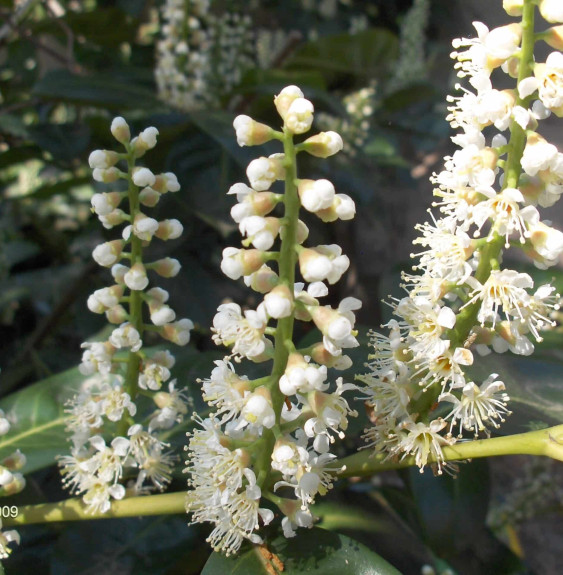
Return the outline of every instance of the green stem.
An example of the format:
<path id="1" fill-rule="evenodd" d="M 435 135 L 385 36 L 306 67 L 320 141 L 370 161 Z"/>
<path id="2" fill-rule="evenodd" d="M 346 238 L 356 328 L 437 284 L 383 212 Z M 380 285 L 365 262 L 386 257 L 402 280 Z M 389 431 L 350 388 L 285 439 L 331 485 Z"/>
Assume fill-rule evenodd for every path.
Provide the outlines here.
<path id="1" fill-rule="evenodd" d="M 510 126 L 510 140 L 507 146 L 508 153 L 505 165 L 505 175 L 502 189 L 518 187 L 521 171 L 521 160 L 526 143 L 526 131 L 513 119 Z M 535 8 L 533 0 L 524 0 L 522 19 L 522 38 L 517 86 L 532 73 L 534 45 L 535 40 L 534 31 L 534 24 Z M 477 247 L 480 254 L 479 264 L 474 277 L 482 284 L 488 280 L 492 270 L 499 269 L 500 257 L 505 240 L 494 231 L 486 243 Z M 450 350 L 464 346 L 473 327 L 477 322 L 477 318 L 481 305 L 481 300 L 477 301 L 463 308 L 457 316 L 455 327 L 449 330 L 446 337 L 450 340 Z M 410 404 L 409 409 L 411 413 L 427 414 L 427 418 L 431 418 L 431 407 L 437 400 L 442 390 L 436 385 L 437 389 L 429 388 Z M 524 99 L 517 97 L 516 105 L 527 109 L 531 96 Z"/>
<path id="2" fill-rule="evenodd" d="M 285 208 L 283 220 L 284 224 L 278 263 L 279 270 L 279 285 L 286 285 L 293 294 L 297 256 L 295 250 L 300 204 L 295 182 L 297 178 L 296 155 L 292 133 L 284 128 L 283 143 L 284 149 L 285 185 L 285 192 L 283 199 Z M 279 387 L 279 380 L 285 371 L 289 354 L 286 342 L 293 339 L 294 313 L 287 317 L 279 319 L 275 330 L 274 347 L 274 360 L 272 370 L 271 380 L 268 386 L 272 400 L 272 406 L 276 415 L 276 423 L 273 429 L 267 431 L 264 435 L 265 444 L 263 449 L 256 461 L 260 486 L 264 485 L 271 471 L 271 456 L 276 440 L 281 434 L 281 414 L 285 398 Z"/>
<path id="3" fill-rule="evenodd" d="M 563 462 L 563 424 L 550 428 L 519 434 L 480 440 L 462 442 L 442 448 L 445 461 L 458 461 L 478 458 L 508 455 L 536 455 L 549 457 Z M 373 450 L 366 449 L 338 461 L 338 468 L 346 467 L 341 473 L 335 472 L 338 477 L 367 476 L 381 471 L 416 466 L 413 456 L 406 457 L 400 460 L 384 460 L 384 455 L 379 454 L 375 455 Z M 429 463 L 436 460 L 429 457 Z"/>
<path id="4" fill-rule="evenodd" d="M 133 181 L 132 176 L 135 165 L 135 153 L 133 148 L 127 148 L 127 158 L 128 174 L 127 172 L 129 210 L 132 222 L 134 222 L 136 216 L 140 211 L 139 192 L 137 187 Z M 134 402 L 138 392 L 138 380 L 141 357 L 138 352 L 134 352 L 130 351 L 127 360 L 128 364 L 125 379 L 124 388 Z M 138 332 L 142 339 L 144 328 L 142 313 L 142 291 L 130 290 L 129 301 L 129 321 Z M 142 263 L 142 240 L 132 233 L 130 237 L 131 247 L 130 264 L 132 266 L 138 263 Z M 129 425 L 125 413 L 118 425 L 117 430 L 118 435 L 125 436 Z"/>
<path id="5" fill-rule="evenodd" d="M 72 498 L 61 502 L 18 507 L 18 517 L 7 517 L 2 519 L 4 527 L 37 523 L 41 523 L 153 515 L 176 514 L 185 512 L 185 492 L 126 498 L 120 501 L 113 501 L 111 509 L 105 513 L 86 513 L 86 507 L 80 498 Z M 563 424 L 550 428 L 514 435 L 489 439 L 461 442 L 453 446 L 443 448 L 444 460 L 449 461 L 458 461 L 476 458 L 510 455 L 534 455 L 550 457 L 563 462 Z M 406 457 L 399 461 L 382 461 L 382 455 L 373 455 L 373 451 L 364 450 L 336 462 L 334 474 L 339 478 L 354 477 L 367 477 L 382 471 L 415 466 L 413 457 Z M 346 466 L 342 472 L 335 471 L 343 466 Z"/>

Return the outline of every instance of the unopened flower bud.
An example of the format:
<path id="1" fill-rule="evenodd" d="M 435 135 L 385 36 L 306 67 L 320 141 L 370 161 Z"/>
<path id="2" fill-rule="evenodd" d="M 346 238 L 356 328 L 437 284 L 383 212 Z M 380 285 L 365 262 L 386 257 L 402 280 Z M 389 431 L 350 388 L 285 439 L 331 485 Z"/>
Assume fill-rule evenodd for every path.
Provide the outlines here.
<path id="1" fill-rule="evenodd" d="M 172 322 L 175 320 L 176 316 L 175 312 L 169 306 L 165 304 L 154 306 L 149 306 L 150 313 L 150 317 L 153 324 L 157 326 L 163 326 Z"/>
<path id="2" fill-rule="evenodd" d="M 151 264 L 151 269 L 155 269 L 153 270 L 162 277 L 168 278 L 175 277 L 179 272 L 181 268 L 180 262 L 174 258 L 166 257 Z"/>
<path id="3" fill-rule="evenodd" d="M 91 201 L 93 211 L 98 215 L 107 215 L 117 207 L 121 201 L 122 195 L 118 192 L 111 192 L 109 193 L 97 193 L 92 196 Z"/>
<path id="4" fill-rule="evenodd" d="M 503 8 L 508 15 L 515 17 L 522 15 L 523 4 L 523 0 L 503 0 Z"/>
<path id="5" fill-rule="evenodd" d="M 301 145 L 303 150 L 316 157 L 323 158 L 329 157 L 337 153 L 343 149 L 343 141 L 340 135 L 332 130 L 327 132 L 322 132 L 305 140 Z"/>
<path id="6" fill-rule="evenodd" d="M 270 392 L 265 387 L 259 387 L 254 393 L 249 396 L 241 413 L 241 417 L 251 424 L 263 426 L 269 429 L 275 426 L 276 416 L 272 406 Z"/>
<path id="7" fill-rule="evenodd" d="M 308 282 L 314 282 L 326 280 L 331 284 L 336 283 L 348 268 L 350 263 L 349 258 L 343 254 L 341 249 L 338 245 L 321 245 L 313 249 L 305 248 L 299 251 L 299 264 L 301 273 L 304 279 Z"/>
<path id="8" fill-rule="evenodd" d="M 106 229 L 110 229 L 117 225 L 130 220 L 130 217 L 123 210 L 119 209 L 113 209 L 109 214 L 105 215 L 100 215 L 99 219 L 102 224 Z"/>
<path id="9" fill-rule="evenodd" d="M 150 187 L 145 187 L 139 194 L 139 200 L 142 205 L 149 207 L 153 207 L 159 202 L 161 195 L 159 192 Z"/>
<path id="10" fill-rule="evenodd" d="M 136 236 L 144 241 L 150 241 L 152 237 L 156 234 L 159 229 L 159 222 L 153 218 L 148 217 L 144 214 L 138 213 L 135 217 L 133 224 L 133 232 Z"/>
<path id="11" fill-rule="evenodd" d="M 155 147 L 157 142 L 157 137 L 159 133 L 155 127 L 149 127 L 144 129 L 133 142 L 134 146 L 136 152 L 141 152 L 143 155 L 146 151 Z"/>
<path id="12" fill-rule="evenodd" d="M 264 264 L 259 270 L 244 277 L 244 281 L 247 286 L 260 293 L 265 294 L 278 284 L 279 278 L 276 272 L 275 272 L 268 266 Z"/>
<path id="13" fill-rule="evenodd" d="M 117 141 L 123 144 L 126 144 L 130 142 L 131 136 L 129 127 L 127 123 L 123 117 L 117 117 L 113 119 L 111 126 L 111 132 Z"/>
<path id="14" fill-rule="evenodd" d="M 301 220 L 298 220 L 297 225 L 296 236 L 296 240 L 297 244 L 301 244 L 308 238 L 309 234 L 309 229 L 305 223 Z M 285 237 L 285 233 L 286 227 L 282 226 L 280 230 L 280 238 L 283 240 Z"/>
<path id="15" fill-rule="evenodd" d="M 114 329 L 108 340 L 111 345 L 118 349 L 125 348 L 131 348 L 132 353 L 138 351 L 142 346 L 142 342 L 138 330 L 129 322 L 123 324 L 118 328 Z"/>
<path id="16" fill-rule="evenodd" d="M 153 189 L 162 194 L 169 192 L 175 192 L 179 191 L 180 187 L 179 183 L 175 174 L 171 172 L 167 172 L 156 176 L 155 181 L 151 186 Z"/>
<path id="17" fill-rule="evenodd" d="M 344 370 L 350 368 L 352 365 L 352 361 L 350 357 L 345 355 L 334 356 L 326 349 L 322 343 L 317 343 L 310 351 L 311 358 L 317 363 L 333 369 Z"/>
<path id="18" fill-rule="evenodd" d="M 121 264 L 114 264 L 111 269 L 111 273 L 116 283 L 120 284 L 124 284 L 124 278 L 125 274 L 129 271 L 128 267 Z"/>
<path id="19" fill-rule="evenodd" d="M 278 319 L 290 316 L 293 309 L 293 295 L 286 285 L 278 285 L 271 290 L 264 298 L 264 302 L 268 315 L 274 319 Z"/>
<path id="20" fill-rule="evenodd" d="M 563 51 L 563 25 L 553 27 L 549 28 L 545 33 L 544 39 L 547 44 L 556 50 Z"/>
<path id="21" fill-rule="evenodd" d="M 316 215 L 324 222 L 331 222 L 337 219 L 346 220 L 350 220 L 354 218 L 356 211 L 354 200 L 345 194 L 336 194 L 332 204 L 328 209 L 316 211 Z"/>
<path id="22" fill-rule="evenodd" d="M 186 345 L 190 340 L 190 331 L 195 327 L 191 320 L 185 318 L 176 322 L 165 325 L 160 331 L 161 335 L 166 339 L 181 346 Z"/>
<path id="23" fill-rule="evenodd" d="M 135 291 L 140 291 L 144 290 L 147 286 L 149 282 L 146 272 L 145 266 L 141 263 L 137 261 L 124 276 L 124 281 L 128 288 Z"/>
<path id="24" fill-rule="evenodd" d="M 257 191 L 264 191 L 268 190 L 274 181 L 284 179 L 285 175 L 285 169 L 283 165 L 283 154 L 274 154 L 268 158 L 261 157 L 251 161 L 247 168 L 246 173 L 252 187 Z"/>
<path id="25" fill-rule="evenodd" d="M 542 16 L 547 22 L 552 23 L 563 23 L 563 3 L 559 0 L 540 0 L 539 5 L 539 9 Z"/>
<path id="26" fill-rule="evenodd" d="M 183 227 L 179 220 L 175 219 L 167 219 L 169 220 L 164 220 L 159 223 L 157 231 L 155 233 L 156 237 L 162 240 L 171 240 L 179 238 L 183 232 Z"/>
<path id="27" fill-rule="evenodd" d="M 2 461 L 2 465 L 11 471 L 17 471 L 21 469 L 25 466 L 27 460 L 25 455 L 18 449 L 13 453 L 7 457 Z"/>
<path id="28" fill-rule="evenodd" d="M 123 242 L 120 240 L 113 240 L 99 245 L 93 250 L 92 255 L 93 259 L 100 265 L 104 267 L 109 267 L 116 263 L 120 256 L 123 248 Z"/>
<path id="29" fill-rule="evenodd" d="M 14 495 L 21 492 L 25 488 L 26 482 L 24 476 L 20 473 L 14 473 L 12 477 L 12 481 L 7 484 L 2 486 L 1 495 L 4 496 Z M 17 540 L 19 543 L 19 538 Z"/>
<path id="30" fill-rule="evenodd" d="M 121 174 L 120 170 L 115 167 L 111 167 L 106 169 L 94 168 L 92 175 L 94 180 L 103 183 L 112 183 L 118 180 Z"/>
<path id="31" fill-rule="evenodd" d="M 314 213 L 320 210 L 328 208 L 332 205 L 335 197 L 335 190 L 333 184 L 329 181 L 325 179 L 319 180 L 300 180 L 298 186 L 298 191 L 303 207 L 307 210 Z"/>
<path id="32" fill-rule="evenodd" d="M 260 250 L 269 250 L 272 246 L 280 230 L 280 222 L 279 218 L 271 217 L 249 216 L 241 221 L 239 225 L 240 232 L 248 237 L 248 241 L 252 243 L 254 247 Z M 248 245 L 244 241 L 243 245 Z"/>
<path id="33" fill-rule="evenodd" d="M 114 166 L 120 160 L 119 156 L 116 152 L 107 150 L 95 150 L 90 153 L 88 160 L 89 166 L 93 169 L 97 168 L 102 169 L 107 169 Z"/>
<path id="34" fill-rule="evenodd" d="M 308 131 L 311 127 L 313 120 L 314 107 L 310 101 L 304 98 L 298 98 L 293 101 L 288 110 L 285 119 L 285 125 L 293 134 L 302 134 Z"/>
<path id="35" fill-rule="evenodd" d="M 129 316 L 126 309 L 121 305 L 116 305 L 111 308 L 106 310 L 105 314 L 108 322 L 114 324 L 119 325 L 125 322 L 129 319 Z"/>
<path id="36" fill-rule="evenodd" d="M 147 168 L 143 167 L 134 168 L 132 175 L 132 179 L 135 185 L 140 187 L 153 186 L 155 183 L 156 178 L 152 171 Z"/>
<path id="37" fill-rule="evenodd" d="M 261 268 L 264 262 L 264 255 L 262 251 L 257 249 L 250 249 L 246 250 L 233 247 L 228 247 L 223 250 L 222 256 L 221 269 L 226 276 L 234 280 L 238 279 L 242 276 L 247 276 L 255 272 Z"/>
<path id="38" fill-rule="evenodd" d="M 303 98 L 304 96 L 303 92 L 296 86 L 291 85 L 284 88 L 274 99 L 274 104 L 280 116 L 285 120 L 288 111 L 292 103 L 298 98 Z"/>
<path id="39" fill-rule="evenodd" d="M 274 131 L 269 126 L 255 121 L 247 115 L 238 115 L 233 122 L 233 126 L 236 131 L 237 141 L 240 146 L 247 146 L 260 145 L 269 141 L 273 138 Z"/>

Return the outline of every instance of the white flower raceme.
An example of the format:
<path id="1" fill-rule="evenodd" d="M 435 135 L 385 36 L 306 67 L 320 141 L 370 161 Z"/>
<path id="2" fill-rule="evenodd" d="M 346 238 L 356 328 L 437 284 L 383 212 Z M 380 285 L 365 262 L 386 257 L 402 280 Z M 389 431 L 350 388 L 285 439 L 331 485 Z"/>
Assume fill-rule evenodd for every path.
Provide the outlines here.
<path id="1" fill-rule="evenodd" d="M 67 428 L 70 433 L 71 454 L 59 458 L 64 487 L 81 496 L 89 512 L 104 513 L 110 509 L 112 500 L 124 498 L 125 493 L 124 478 L 131 477 L 131 490 L 138 494 L 164 489 L 170 481 L 175 458 L 155 434 L 162 429 L 169 429 L 184 419 L 188 409 L 183 391 L 175 389 L 175 380 L 169 383 L 167 392 L 161 390 L 163 383 L 170 380 L 174 357 L 165 349 L 148 357 L 141 350 L 143 343 L 142 334 L 151 327 L 144 324 L 145 306 L 156 331 L 169 340 L 182 345 L 188 343 L 193 323 L 187 319 L 175 320 L 175 312 L 167 303 L 169 293 L 158 287 L 145 291 L 149 282 L 148 273 L 152 270 L 163 277 L 171 277 L 179 272 L 180 263 L 170 257 L 148 264 L 143 263 L 143 246 L 154 238 L 165 240 L 177 238 L 182 232 L 182 224 L 176 219 L 159 221 L 142 213 L 139 206 L 154 207 L 162 194 L 179 190 L 177 178 L 173 173 L 155 174 L 147 168 L 135 165 L 136 160 L 156 145 L 158 130 L 151 126 L 132 139 L 128 125 L 123 118 L 116 118 L 112 124 L 111 133 L 126 148 L 124 153 L 102 150 L 94 151 L 89 158 L 95 180 L 109 182 L 121 178 L 129 180 L 127 192 L 96 193 L 92 198 L 93 209 L 106 229 L 126 222 L 121 238 L 96 246 L 92 255 L 97 263 L 110 269 L 116 285 L 96 290 L 88 299 L 88 308 L 95 313 L 104 313 L 110 323 L 117 324 L 106 341 L 83 343 L 84 351 L 79 371 L 88 377 L 79 393 L 68 404 Z M 142 417 L 148 422 L 148 429 L 135 422 L 137 389 L 143 390 L 143 395 L 153 396 L 154 405 L 152 412 L 143 411 Z M 129 428 L 128 438 L 118 435 L 112 438 L 110 433 L 122 430 L 125 423 Z M 129 213 L 117 207 L 127 196 Z M 127 170 L 123 172 L 116 166 L 120 162 L 127 163 Z M 119 262 L 128 259 L 128 266 Z"/>
<path id="2" fill-rule="evenodd" d="M 563 156 L 535 130 L 552 112 L 560 113 L 561 53 L 551 53 L 544 64 L 534 62 L 532 47 L 537 38 L 530 27 L 514 24 L 490 30 L 482 23 L 474 23 L 478 38 L 454 40 L 457 76 L 467 78 L 470 88 L 456 86 L 463 94 L 450 98 L 448 121 L 458 132 L 452 139 L 458 150 L 446 158 L 444 170 L 432 176 L 438 214 L 431 214 L 432 221 L 416 227 L 420 236 L 413 242 L 425 249 L 414 256 L 420 261 L 413 269 L 421 275 L 403 273 L 402 277 L 407 296 L 389 303 L 397 319 L 386 324 L 390 335 L 374 334 L 368 373 L 356 377 L 363 383 L 364 398 L 372 411 L 374 424 L 365 431 L 367 445 L 387 458 L 413 457 L 420 468 L 430 463 L 440 473 L 445 464 L 442 447 L 456 441 L 452 434 L 455 428 L 460 439 L 468 433 L 489 435 L 509 414 L 503 383 L 493 374 L 479 386 L 470 379 L 467 368 L 475 361 L 474 353 L 512 353 L 529 356 L 535 348 L 531 340 L 542 341 L 541 332 L 554 326 L 554 313 L 560 308 L 560 297 L 552 285 L 535 286 L 531 275 L 503 267 L 504 250 L 522 250 L 538 268 L 546 268 L 557 263 L 563 250 L 563 235 L 540 217 L 539 207 L 554 205 L 563 191 Z M 523 66 L 528 66 L 528 77 L 518 79 L 514 85 L 498 91 L 492 83 L 503 72 L 516 79 Z M 523 16 L 523 2 L 503 2 L 505 8 L 512 16 Z M 554 17 L 556 3 L 546 2 L 542 9 Z M 545 39 L 553 45 L 553 31 Z M 510 129 L 510 138 L 498 132 Z"/>
<path id="3" fill-rule="evenodd" d="M 335 132 L 328 132 L 314 136 L 302 143 L 289 145 L 294 136 L 310 129 L 313 118 L 313 106 L 296 86 L 287 86 L 275 99 L 275 105 L 284 122 L 282 133 L 257 124 L 247 116 L 235 119 L 238 143 L 251 145 L 257 130 L 284 142 L 285 153 L 256 159 L 249 164 L 247 174 L 251 187 L 239 182 L 228 191 L 239 201 L 230 212 L 245 238 L 243 246 L 253 245 L 255 249 L 224 248 L 221 269 L 231 279 L 244 278 L 245 284 L 264 296 L 255 309 L 243 311 L 237 303 L 220 304 L 213 322 L 213 340 L 232 349 L 231 355 L 217 362 L 210 378 L 202 381 L 203 399 L 216 411 L 192 435 L 188 449 L 189 492 L 186 506 L 196 522 L 211 522 L 214 528 L 208 540 L 215 549 L 227 554 L 236 553 L 245 539 L 255 544 L 262 541 L 256 531 L 261 523 L 269 524 L 274 514 L 259 506 L 265 479 L 274 471 L 283 477 L 272 488 L 288 487 L 294 499 L 279 498 L 277 505 L 285 515 L 282 523 L 285 536 L 294 536 L 296 527 L 312 527 L 313 518 L 308 506 L 332 487 L 333 475 L 340 468 L 331 466 L 335 456 L 329 452 L 335 436 L 343 437 L 350 417 L 356 415 L 343 394 L 357 388 L 338 379 L 333 389 L 328 379 L 328 368 L 348 369 L 352 359 L 342 354 L 342 348 L 357 346 L 354 311 L 362 304 L 354 298 L 345 298 L 337 309 L 320 305 L 318 299 L 328 295 L 328 288 L 321 280 L 336 283 L 351 263 L 338 245 L 304 246 L 310 230 L 299 218 L 299 207 L 315 213 L 322 220 L 351 219 L 356 211 L 353 200 L 344 194 L 337 194 L 329 180 L 286 180 L 285 195 L 267 191 L 275 181 L 295 172 L 297 152 L 304 151 L 321 158 L 331 156 L 342 148 L 342 140 Z M 316 342 L 305 350 L 297 350 L 292 340 L 294 320 L 314 322 L 323 334 L 323 342 Z M 230 360 L 240 361 L 243 356 L 257 363 L 274 359 L 274 367 L 269 375 L 253 380 L 237 374 Z M 279 203 L 284 203 L 284 218 L 267 217 Z M 310 284 L 295 283 L 295 265 L 297 258 L 303 278 Z"/>

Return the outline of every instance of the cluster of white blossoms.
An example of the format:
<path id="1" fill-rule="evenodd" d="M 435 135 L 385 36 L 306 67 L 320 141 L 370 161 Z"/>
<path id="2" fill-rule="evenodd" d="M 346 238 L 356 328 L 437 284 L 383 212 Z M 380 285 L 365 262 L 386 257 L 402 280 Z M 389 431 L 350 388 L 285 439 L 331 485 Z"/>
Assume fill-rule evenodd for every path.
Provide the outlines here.
<path id="1" fill-rule="evenodd" d="M 365 432 L 367 445 L 391 458 L 413 457 L 421 468 L 432 460 L 440 473 L 443 462 L 442 447 L 453 443 L 467 431 L 476 435 L 500 424 L 509 413 L 504 384 L 493 374 L 482 382 L 473 382 L 467 371 L 474 361 L 474 354 L 502 353 L 531 354 L 542 330 L 552 327 L 554 310 L 559 309 L 559 295 L 551 285 L 535 286 L 530 274 L 503 267 L 504 251 L 523 251 L 541 270 L 557 263 L 563 251 L 563 234 L 541 219 L 537 207 L 552 206 L 563 192 L 563 155 L 536 131 L 541 121 L 552 113 L 563 117 L 563 54 L 555 51 L 543 62 L 534 63 L 534 4 L 531 0 L 504 2 L 510 15 L 522 15 L 523 21 L 491 30 L 475 21 L 476 37 L 454 40 L 457 76 L 469 80 L 461 95 L 451 98 L 448 120 L 460 132 L 452 139 L 459 148 L 451 157 L 445 157 L 445 170 L 433 176 L 438 214 L 431 214 L 431 221 L 418 226 L 416 275 L 404 274 L 406 297 L 390 302 L 396 318 L 388 322 L 389 335 L 374 333 L 370 372 L 357 378 L 365 384 L 366 399 L 373 410 L 373 426 Z M 541 14 L 550 22 L 563 22 L 562 2 L 539 2 Z M 503 71 L 517 80 L 515 89 L 496 90 L 490 76 Z M 554 47 L 562 48 L 563 26 L 559 26 L 539 35 Z"/>
<path id="2" fill-rule="evenodd" d="M 378 105 L 377 98 L 377 91 L 375 83 L 350 93 L 343 97 L 342 103 L 347 115 L 343 118 L 337 117 L 325 112 L 319 113 L 318 118 L 319 125 L 324 129 L 337 130 L 350 145 L 346 151 L 349 156 L 355 156 L 358 150 L 365 144 L 370 132 L 371 122 L 373 116 Z"/>
<path id="3" fill-rule="evenodd" d="M 80 493 L 91 512 L 105 512 L 110 508 L 111 500 L 124 498 L 126 488 L 120 483 L 124 477 L 137 476 L 129 487 L 137 494 L 164 489 L 169 482 L 175 459 L 158 436 L 159 430 L 167 430 L 182 421 L 188 410 L 184 393 L 176 388 L 176 381 L 170 379 L 175 359 L 168 350 L 146 353 L 143 347 L 143 333 L 148 330 L 158 333 L 165 339 L 179 345 L 188 344 L 193 323 L 188 319 L 177 320 L 174 310 L 167 304 L 169 292 L 157 286 L 149 287 L 148 271 L 165 278 L 174 277 L 180 271 L 180 262 L 168 257 L 149 263 L 143 261 L 143 250 L 154 237 L 164 240 L 177 239 L 184 229 L 177 219 L 157 220 L 144 214 L 140 207 L 154 207 L 165 193 L 179 191 L 178 181 L 173 173 L 153 174 L 148 168 L 136 166 L 136 160 L 156 145 L 158 130 L 151 126 L 132 139 L 129 127 L 123 118 L 117 117 L 112 122 L 111 133 L 125 147 L 125 153 L 99 149 L 90 154 L 89 163 L 96 181 L 108 183 L 125 180 L 129 190 L 93 194 L 92 209 L 107 229 L 125 222 L 121 238 L 101 244 L 94 249 L 93 257 L 99 265 L 110 268 L 115 284 L 96 290 L 88 299 L 88 308 L 94 313 L 105 314 L 109 323 L 116 325 L 106 341 L 85 342 L 80 372 L 88 377 L 80 391 L 69 403 L 67 426 L 71 436 L 71 455 L 60 457 L 64 485 L 74 493 Z M 150 411 L 141 413 L 136 402 L 139 391 L 152 399 Z M 128 198 L 128 211 L 118 208 L 124 198 Z M 124 172 L 117 166 L 120 162 L 128 164 Z M 135 421 L 136 415 L 142 416 L 143 425 Z M 150 318 L 150 323 L 145 323 L 144 316 Z M 111 442 L 104 440 L 113 434 Z"/>
<path id="4" fill-rule="evenodd" d="M 211 8 L 212 0 L 166 0 L 162 8 L 162 37 L 157 46 L 157 64 L 155 70 L 155 75 L 161 99 L 185 111 L 191 111 L 205 107 L 211 107 L 219 105 L 222 96 L 229 93 L 240 81 L 244 72 L 253 65 L 254 43 L 250 17 L 242 14 L 226 12 L 220 15 L 213 14 Z"/>
<path id="5" fill-rule="evenodd" d="M 309 508 L 318 494 L 324 494 L 332 485 L 334 466 L 330 446 L 336 436 L 343 437 L 350 417 L 356 415 L 342 394 L 355 386 L 338 378 L 334 387 L 329 383 L 327 368 L 347 369 L 352 361 L 342 351 L 357 346 L 354 311 L 362 305 L 356 298 L 346 297 L 336 309 L 319 301 L 328 295 L 328 284 L 337 282 L 350 264 L 338 245 L 303 246 L 309 230 L 299 216 L 301 207 L 327 222 L 352 219 L 356 209 L 351 197 L 337 192 L 328 180 L 297 179 L 296 157 L 301 151 L 324 159 L 342 150 L 342 138 L 335 132 L 320 133 L 296 144 L 293 138 L 309 131 L 313 121 L 313 105 L 296 86 L 287 86 L 273 101 L 284 123 L 281 133 L 244 115 L 233 120 L 239 145 L 243 146 L 259 145 L 273 139 L 283 142 L 285 152 L 253 160 L 246 169 L 250 185 L 235 183 L 230 191 L 238 201 L 231 213 L 244 237 L 242 249 L 231 247 L 224 249 L 221 269 L 231 279 L 243 278 L 246 284 L 265 297 L 255 310 L 244 310 L 236 303 L 221 304 L 213 322 L 214 342 L 231 347 L 231 355 L 218 362 L 210 377 L 202 382 L 203 398 L 214 410 L 191 435 L 186 472 L 190 473 L 187 507 L 195 522 L 211 522 L 215 526 L 208 540 L 214 548 L 229 554 L 237 552 L 244 539 L 259 543 L 258 526 L 272 521 L 273 512 L 259 504 L 264 496 L 283 512 L 283 534 L 292 538 L 297 527 L 311 527 L 314 520 Z M 314 323 L 324 338 L 306 349 L 297 349 L 292 341 L 294 320 Z M 234 366 L 244 358 L 256 362 L 273 360 L 271 375 L 256 380 L 237 374 Z M 285 180 L 285 194 L 270 190 L 277 180 Z M 272 215 L 279 203 L 285 205 L 282 216 Z M 296 266 L 307 284 L 296 281 Z"/>
<path id="6" fill-rule="evenodd" d="M 0 497 L 8 496 L 16 494 L 22 491 L 26 484 L 25 478 L 20 471 L 26 465 L 26 457 L 19 449 L 14 452 L 0 461 Z M 20 537 L 18 532 L 14 530 L 1 531 L 2 523 L 0 519 L 0 559 L 4 559 L 8 557 L 12 550 L 8 544 L 14 542 L 20 544 Z M 0 437 L 8 434 L 12 428 L 14 423 L 14 419 L 6 414 L 0 408 Z M 9 510 L 8 505 L 3 508 Z"/>

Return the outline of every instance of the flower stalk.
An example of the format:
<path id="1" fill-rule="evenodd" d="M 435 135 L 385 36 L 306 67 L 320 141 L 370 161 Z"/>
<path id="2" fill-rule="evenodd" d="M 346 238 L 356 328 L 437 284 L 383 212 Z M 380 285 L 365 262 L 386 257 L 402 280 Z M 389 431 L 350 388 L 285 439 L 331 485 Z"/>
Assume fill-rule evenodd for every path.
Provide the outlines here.
<path id="1" fill-rule="evenodd" d="M 43 523 L 124 517 L 178 514 L 185 513 L 185 492 L 179 492 L 138 497 L 131 497 L 115 502 L 107 513 L 89 513 L 86 506 L 79 497 L 60 502 L 18 507 L 18 516 L 3 519 L 4 526 L 10 526 Z M 459 443 L 454 446 L 444 448 L 444 456 L 447 461 L 461 461 L 470 459 L 511 455 L 526 455 L 545 456 L 563 462 L 563 424 L 553 427 L 519 434 L 480 440 L 475 440 Z M 415 460 L 411 455 L 399 461 L 383 461 L 383 456 L 372 457 L 368 451 L 363 451 L 338 461 L 346 468 L 334 472 L 339 478 L 354 477 L 367 477 L 386 470 L 411 467 L 417 465 Z M 267 497 L 278 504 L 284 499 L 270 493 Z"/>

